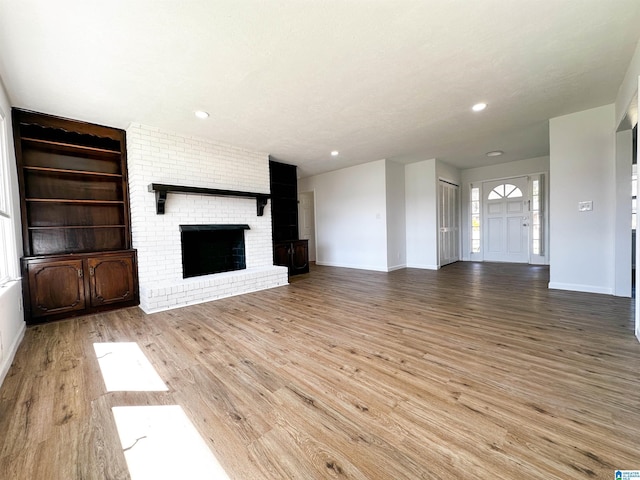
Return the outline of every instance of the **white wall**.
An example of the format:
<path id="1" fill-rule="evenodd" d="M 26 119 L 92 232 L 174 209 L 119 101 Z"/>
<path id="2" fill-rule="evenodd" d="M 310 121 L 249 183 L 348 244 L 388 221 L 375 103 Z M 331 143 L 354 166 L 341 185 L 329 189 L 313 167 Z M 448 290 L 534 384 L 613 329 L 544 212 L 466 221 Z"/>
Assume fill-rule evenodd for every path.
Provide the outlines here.
<path id="1" fill-rule="evenodd" d="M 316 191 L 316 218 L 317 264 L 385 271 L 390 271 L 408 266 L 415 268 L 438 269 L 437 189 L 439 177 L 455 183 L 460 182 L 460 173 L 458 169 L 435 159 L 405 165 L 383 160 L 301 179 L 298 184 L 299 191 Z"/>
<path id="2" fill-rule="evenodd" d="M 138 267 L 140 290 L 140 306 L 147 313 L 211 300 L 281 285 L 288 284 L 286 268 L 273 266 L 271 217 L 269 205 L 264 209 L 264 216 L 257 216 L 255 199 L 176 194 L 168 194 L 165 215 L 156 215 L 155 194 L 147 190 L 150 183 L 160 183 L 263 193 L 270 192 L 268 155 L 193 137 L 189 137 L 133 123 L 127 131 L 128 166 L 133 245 L 138 251 Z M 245 230 L 246 270 L 235 271 L 183 279 L 180 224 L 249 224 L 250 230 Z"/>
<path id="3" fill-rule="evenodd" d="M 301 179 L 298 184 L 299 191 L 315 191 L 316 245 L 316 264 L 323 265 L 356 268 L 370 270 L 387 271 L 387 261 L 386 164 L 385 159 Z"/>
<path id="4" fill-rule="evenodd" d="M 549 172 L 550 158 L 547 156 L 539 157 L 500 164 L 463 170 L 461 173 L 462 182 L 466 184 L 491 180 L 529 175 L 529 174 Z"/>
<path id="5" fill-rule="evenodd" d="M 405 166 L 391 161 L 386 161 L 386 200 L 387 236 L 387 270 L 390 271 L 402 268 L 406 266 L 406 228 L 405 205 Z"/>
<path id="6" fill-rule="evenodd" d="M 10 274 L 14 280 L 0 288 L 0 386 L 6 376 L 25 331 L 24 315 L 22 305 L 22 292 L 19 269 L 19 258 L 22 254 L 21 219 L 19 207 L 19 197 L 14 146 L 13 143 L 10 102 L 0 78 L 0 112 L 4 118 L 5 136 L 7 143 L 5 153 L 8 165 L 8 174 L 10 198 L 10 210 L 13 222 L 13 234 L 6 240 L 6 244 L 0 245 L 13 259 Z"/>
<path id="7" fill-rule="evenodd" d="M 460 185 L 461 179 L 461 170 L 442 161 L 436 160 L 436 166 L 437 180 L 442 179 L 455 184 Z"/>
<path id="8" fill-rule="evenodd" d="M 463 170 L 461 173 L 461 202 L 462 210 L 461 221 L 462 255 L 462 260 L 481 260 L 481 258 L 474 258 L 471 253 L 470 236 L 470 185 L 481 186 L 482 182 L 513 177 L 526 176 L 541 173 L 548 174 L 550 161 L 548 156 L 534 158 L 494 165 Z M 547 192 L 545 205 L 547 213 L 545 217 L 548 221 L 548 210 L 549 205 L 548 196 L 548 188 L 545 189 L 546 194 Z M 548 256 L 549 248 L 546 248 L 544 257 L 541 263 L 548 263 Z M 545 245 L 549 246 L 548 228 L 545 228 Z M 546 186 L 548 187 L 549 178 L 546 174 Z"/>
<path id="9" fill-rule="evenodd" d="M 407 266 L 413 268 L 438 269 L 437 195 L 437 179 L 436 158 L 419 162 L 405 165 L 406 238 L 407 252 Z"/>
<path id="10" fill-rule="evenodd" d="M 615 265 L 614 292 L 615 296 L 631 297 L 631 288 L 632 258 L 631 239 L 632 235 L 631 222 L 632 209 L 631 198 L 632 152 L 632 129 L 616 133 L 616 152 L 615 177 L 616 183 L 615 196 Z"/>
<path id="11" fill-rule="evenodd" d="M 549 287 L 597 293 L 613 294 L 614 282 L 615 166 L 615 108 L 613 104 L 551 119 L 550 124 L 550 235 L 551 262 Z M 593 210 L 588 212 L 578 212 L 578 202 L 593 200 Z"/>
<path id="12" fill-rule="evenodd" d="M 459 169 L 436 159 L 431 159 L 423 161 L 405 165 L 405 198 L 406 222 L 407 266 L 412 268 L 439 269 L 438 230 L 438 191 L 440 179 L 459 185 L 460 184 L 461 174 Z"/>
<path id="13" fill-rule="evenodd" d="M 616 127 L 620 124 L 627 112 L 628 108 L 638 91 L 638 81 L 640 74 L 640 40 L 636 47 L 636 49 L 627 69 L 622 83 L 619 88 L 615 103 L 615 123 Z"/>

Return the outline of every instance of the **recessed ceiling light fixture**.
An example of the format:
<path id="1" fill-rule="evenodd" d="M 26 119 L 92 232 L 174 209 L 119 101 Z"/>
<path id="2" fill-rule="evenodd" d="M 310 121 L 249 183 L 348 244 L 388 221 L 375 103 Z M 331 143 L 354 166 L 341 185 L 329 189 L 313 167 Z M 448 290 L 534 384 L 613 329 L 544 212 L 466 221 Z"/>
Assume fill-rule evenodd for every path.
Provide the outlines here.
<path id="1" fill-rule="evenodd" d="M 473 104 L 472 110 L 475 112 L 479 112 L 483 110 L 487 107 L 487 104 L 485 103 L 478 103 L 474 105 Z"/>
<path id="2" fill-rule="evenodd" d="M 199 110 L 197 111 L 195 111 L 195 116 L 200 119 L 205 119 L 209 117 L 209 113 L 205 111 Z"/>
<path id="3" fill-rule="evenodd" d="M 331 156 L 335 156 L 334 157 L 339 155 L 339 151 L 335 150 L 331 151 Z"/>
<path id="4" fill-rule="evenodd" d="M 489 157 L 493 157 L 500 156 L 504 154 L 504 152 L 500 150 L 494 150 L 496 151 L 491 151 L 486 153 L 486 156 Z"/>

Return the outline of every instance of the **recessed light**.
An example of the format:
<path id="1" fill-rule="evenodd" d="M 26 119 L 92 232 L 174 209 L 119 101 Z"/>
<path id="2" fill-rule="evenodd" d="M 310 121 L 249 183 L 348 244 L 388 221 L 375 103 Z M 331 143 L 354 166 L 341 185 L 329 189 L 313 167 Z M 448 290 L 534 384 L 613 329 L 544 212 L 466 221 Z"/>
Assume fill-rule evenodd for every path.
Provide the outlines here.
<path id="1" fill-rule="evenodd" d="M 331 156 L 335 156 L 334 157 L 339 155 L 339 151 L 335 150 L 333 151 L 331 151 Z"/>
<path id="2" fill-rule="evenodd" d="M 205 111 L 200 110 L 195 112 L 195 116 L 200 119 L 205 119 L 209 117 L 209 113 Z"/>
<path id="3" fill-rule="evenodd" d="M 486 156 L 490 157 L 494 157 L 503 155 L 504 153 L 504 152 L 500 150 L 495 150 L 497 151 L 491 151 L 486 153 Z"/>
<path id="4" fill-rule="evenodd" d="M 478 104 L 473 105 L 472 110 L 476 112 L 479 112 L 483 110 L 487 107 L 487 104 L 485 103 L 476 103 Z"/>

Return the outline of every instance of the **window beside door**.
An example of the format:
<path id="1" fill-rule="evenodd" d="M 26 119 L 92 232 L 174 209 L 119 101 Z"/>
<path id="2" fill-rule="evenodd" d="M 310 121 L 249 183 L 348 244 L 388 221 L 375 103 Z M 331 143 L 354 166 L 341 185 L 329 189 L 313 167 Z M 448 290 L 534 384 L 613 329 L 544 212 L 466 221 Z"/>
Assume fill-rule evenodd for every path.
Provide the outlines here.
<path id="1" fill-rule="evenodd" d="M 471 202 L 470 208 L 471 216 L 471 253 L 479 253 L 481 244 L 480 215 L 480 188 L 471 186 L 471 196 L 470 194 Z"/>
<path id="2" fill-rule="evenodd" d="M 543 219 L 544 209 L 543 211 L 542 182 L 543 177 L 541 174 L 539 177 L 532 180 L 531 210 L 532 244 L 532 255 L 544 255 Z"/>

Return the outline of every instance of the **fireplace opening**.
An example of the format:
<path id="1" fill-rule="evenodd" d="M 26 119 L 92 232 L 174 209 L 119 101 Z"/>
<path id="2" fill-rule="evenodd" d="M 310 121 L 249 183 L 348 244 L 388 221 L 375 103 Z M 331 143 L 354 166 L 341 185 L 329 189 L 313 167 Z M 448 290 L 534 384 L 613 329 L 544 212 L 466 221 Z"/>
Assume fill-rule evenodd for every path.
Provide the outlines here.
<path id="1" fill-rule="evenodd" d="M 250 228 L 247 224 L 241 225 L 180 225 L 182 254 L 183 278 L 186 278 L 217 273 L 246 269 L 244 231 Z"/>

